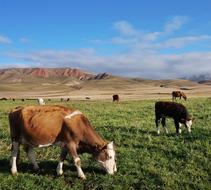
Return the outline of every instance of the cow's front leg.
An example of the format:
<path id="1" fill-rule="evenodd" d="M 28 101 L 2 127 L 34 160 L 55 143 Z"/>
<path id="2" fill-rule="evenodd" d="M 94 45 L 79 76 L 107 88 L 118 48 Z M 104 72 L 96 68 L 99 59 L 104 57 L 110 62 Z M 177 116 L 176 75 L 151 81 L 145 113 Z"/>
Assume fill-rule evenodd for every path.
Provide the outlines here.
<path id="1" fill-rule="evenodd" d="M 175 125 L 176 129 L 176 133 L 179 134 L 181 133 L 180 124 L 177 120 L 174 120 Z"/>
<path id="2" fill-rule="evenodd" d="M 36 158 L 32 147 L 27 145 L 26 146 L 25 144 L 24 149 L 27 154 L 28 160 L 32 163 L 33 167 L 33 168 L 35 171 L 39 171 L 39 167 L 37 161 L 36 163 Z"/>
<path id="3" fill-rule="evenodd" d="M 66 158 L 68 151 L 66 147 L 65 146 L 63 147 L 62 148 L 60 156 L 60 162 L 58 164 L 56 171 L 57 171 L 57 175 L 62 175 L 63 173 L 63 163 Z"/>
<path id="4" fill-rule="evenodd" d="M 11 162 L 10 160 L 11 164 L 11 171 L 12 175 L 16 175 L 17 173 L 17 158 L 19 150 L 19 143 L 14 141 L 12 143 L 11 158 Z"/>
<path id="5" fill-rule="evenodd" d="M 86 177 L 83 171 L 82 170 L 81 165 L 81 161 L 77 153 L 76 148 L 76 144 L 73 142 L 72 142 L 68 144 L 67 147 L 71 156 L 73 157 L 74 163 L 76 167 L 78 173 L 78 177 L 82 179 L 86 179 Z"/>

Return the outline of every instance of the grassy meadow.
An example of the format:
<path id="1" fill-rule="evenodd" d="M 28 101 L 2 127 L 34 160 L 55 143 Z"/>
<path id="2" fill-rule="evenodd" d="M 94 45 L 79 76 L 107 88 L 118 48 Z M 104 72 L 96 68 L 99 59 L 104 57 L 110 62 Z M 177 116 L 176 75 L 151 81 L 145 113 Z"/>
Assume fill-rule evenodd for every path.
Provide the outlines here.
<path id="1" fill-rule="evenodd" d="M 36 190 L 49 189 L 47 190 L 59 189 L 63 190 L 68 189 L 107 189 L 117 190 L 128 189 L 173 189 L 200 189 L 202 190 L 211 189 L 211 103 L 211 98 L 197 98 L 186 101 L 179 101 L 186 105 L 190 113 L 195 119 L 193 124 L 192 133 L 188 134 L 186 129 L 182 127 L 182 133 L 179 137 L 175 133 L 175 128 L 172 120 L 167 118 L 167 124 L 169 128 L 169 134 L 165 135 L 165 130 L 162 130 L 160 136 L 157 135 L 154 121 L 154 106 L 155 100 L 129 101 L 116 103 L 99 101 L 79 101 L 61 102 L 57 101 L 46 102 L 49 104 L 60 104 L 80 110 L 88 117 L 94 127 L 105 139 L 114 141 L 116 146 L 117 158 L 117 173 L 112 176 L 105 174 L 96 162 L 92 160 L 90 154 L 85 154 L 81 155 L 82 168 L 87 178 L 85 181 L 78 179 L 76 170 L 70 157 L 65 163 L 63 176 L 57 178 L 56 171 L 57 163 L 60 151 L 59 147 L 52 147 L 40 149 L 36 149 L 37 159 L 42 170 L 39 174 L 33 173 L 32 166 L 28 161 L 25 152 L 21 149 L 21 156 L 18 168 L 18 175 L 13 177 L 10 173 L 10 169 L 9 162 L 11 143 L 9 134 L 8 113 L 10 109 L 20 105 L 27 105 L 38 104 L 34 101 L 27 101 L 23 102 L 19 101 L 0 101 L 0 189 Z"/>

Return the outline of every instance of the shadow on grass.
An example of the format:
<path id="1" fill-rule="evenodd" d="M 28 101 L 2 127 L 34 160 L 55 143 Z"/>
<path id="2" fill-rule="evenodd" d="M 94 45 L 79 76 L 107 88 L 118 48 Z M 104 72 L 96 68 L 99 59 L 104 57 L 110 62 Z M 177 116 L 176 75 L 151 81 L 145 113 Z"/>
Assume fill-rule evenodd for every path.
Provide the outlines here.
<path id="1" fill-rule="evenodd" d="M 17 164 L 18 172 L 25 173 L 42 175 L 46 175 L 54 177 L 58 177 L 56 173 L 56 170 L 58 162 L 56 161 L 40 161 L 39 164 L 40 169 L 39 171 L 35 171 L 33 170 L 33 166 L 31 163 L 27 162 L 20 162 Z M 0 171 L 1 173 L 10 174 L 10 166 L 9 159 L 0 159 Z M 83 166 L 82 164 L 82 168 L 85 173 L 93 173 L 93 172 L 97 174 L 105 174 L 105 173 L 100 167 L 90 166 Z M 68 163 L 63 165 L 63 169 L 64 173 L 68 171 L 75 172 L 77 176 L 77 172 L 76 168 L 73 164 L 68 162 Z"/>

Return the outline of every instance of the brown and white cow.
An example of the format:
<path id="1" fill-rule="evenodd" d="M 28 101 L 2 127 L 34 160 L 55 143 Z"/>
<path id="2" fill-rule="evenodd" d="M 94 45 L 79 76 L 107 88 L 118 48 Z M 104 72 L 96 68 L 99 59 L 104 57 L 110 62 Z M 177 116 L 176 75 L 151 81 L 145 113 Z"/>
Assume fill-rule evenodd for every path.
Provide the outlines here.
<path id="1" fill-rule="evenodd" d="M 57 167 L 57 174 L 62 175 L 63 171 L 62 169 L 63 163 L 68 153 L 73 157 L 74 163 L 77 169 L 78 175 L 82 180 L 86 178 L 81 168 L 81 162 L 78 153 L 86 152 L 92 154 L 94 158 L 98 161 L 109 174 L 113 174 L 117 171 L 115 159 L 115 152 L 113 142 L 108 143 L 95 131 L 88 120 L 80 111 L 71 109 L 61 106 L 55 106 L 46 105 L 42 106 L 34 106 L 18 107 L 10 112 L 9 119 L 12 143 L 11 160 L 11 171 L 13 175 L 17 173 L 17 167 L 16 162 L 19 151 L 19 145 L 22 144 L 30 162 L 32 163 L 35 170 L 40 169 L 37 163 L 33 152 L 33 148 L 38 147 L 46 147 L 52 145 L 61 145 L 61 150 L 60 161 Z"/>
<path id="2" fill-rule="evenodd" d="M 168 132 L 166 124 L 166 117 L 169 117 L 174 119 L 174 123 L 176 128 L 176 132 L 179 133 L 181 133 L 181 126 L 183 123 L 188 130 L 188 132 L 192 132 L 191 131 L 192 120 L 185 106 L 181 104 L 174 102 L 170 102 L 160 101 L 155 103 L 155 117 L 156 117 L 155 121 L 157 129 L 157 133 L 160 134 L 160 132 L 159 123 L 161 122 L 166 131 L 167 134 Z"/>
<path id="3" fill-rule="evenodd" d="M 181 99 L 182 97 L 186 102 L 187 98 L 187 97 L 184 92 L 180 91 L 173 91 L 172 94 L 172 101 L 176 100 L 177 96 L 178 97 Z"/>
<path id="4" fill-rule="evenodd" d="M 119 102 L 119 98 L 120 99 L 118 94 L 115 94 L 111 97 L 113 97 L 113 102 L 117 101 L 118 102 Z"/>

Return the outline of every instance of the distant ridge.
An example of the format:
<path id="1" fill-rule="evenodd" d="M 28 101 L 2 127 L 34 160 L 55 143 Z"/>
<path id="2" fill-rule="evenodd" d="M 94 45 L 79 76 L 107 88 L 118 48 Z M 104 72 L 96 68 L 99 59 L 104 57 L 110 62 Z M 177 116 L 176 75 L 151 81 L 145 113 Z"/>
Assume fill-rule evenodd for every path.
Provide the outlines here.
<path id="1" fill-rule="evenodd" d="M 61 79 L 70 78 L 80 80 L 87 80 L 96 76 L 97 75 L 93 74 L 83 71 L 79 69 L 71 68 L 11 68 L 7 69 L 0 69 L 0 81 L 5 82 L 24 82 L 30 79 L 36 78 L 45 79 Z"/>

